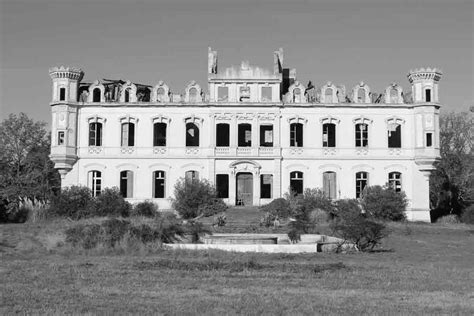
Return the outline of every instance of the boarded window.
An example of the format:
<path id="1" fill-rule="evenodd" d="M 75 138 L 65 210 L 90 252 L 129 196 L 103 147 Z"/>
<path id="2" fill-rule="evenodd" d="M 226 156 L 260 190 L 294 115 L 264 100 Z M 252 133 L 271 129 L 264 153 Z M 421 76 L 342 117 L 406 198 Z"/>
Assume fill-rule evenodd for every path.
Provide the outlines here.
<path id="1" fill-rule="evenodd" d="M 363 191 L 367 185 L 368 183 L 368 173 L 366 172 L 359 172 L 357 173 L 356 174 L 356 198 L 360 198 Z"/>
<path id="2" fill-rule="evenodd" d="M 272 88 L 270 87 L 262 87 L 261 94 L 262 92 L 262 99 L 261 97 L 262 102 L 271 102 L 272 100 Z"/>
<path id="3" fill-rule="evenodd" d="M 323 147 L 336 147 L 336 125 L 332 123 L 325 123 L 327 124 L 323 124 Z"/>
<path id="4" fill-rule="evenodd" d="M 65 101 L 66 99 L 66 89 L 64 88 L 60 88 L 60 96 L 59 100 L 61 101 Z"/>
<path id="5" fill-rule="evenodd" d="M 391 148 L 401 148 L 401 126 L 398 124 L 393 123 L 388 125 L 388 147 Z"/>
<path id="6" fill-rule="evenodd" d="M 251 124 L 244 123 L 238 125 L 238 146 L 241 147 L 251 147 L 252 143 L 252 131 Z"/>
<path id="7" fill-rule="evenodd" d="M 290 173 L 290 189 L 292 194 L 303 194 L 303 172 L 295 171 Z"/>
<path id="8" fill-rule="evenodd" d="M 228 198 L 229 196 L 229 175 L 225 174 L 217 174 L 216 177 L 216 189 L 218 197 L 219 198 Z"/>
<path id="9" fill-rule="evenodd" d="M 366 124 L 356 124 L 355 129 L 355 146 L 358 147 L 367 147 L 368 145 L 368 125 Z"/>
<path id="10" fill-rule="evenodd" d="M 166 181 L 165 175 L 165 171 L 159 170 L 153 172 L 153 180 L 154 178 L 153 186 L 154 184 L 153 191 L 153 197 L 156 198 L 165 198 L 165 179 Z"/>
<path id="11" fill-rule="evenodd" d="M 403 191 L 402 190 L 402 176 L 400 172 L 390 172 L 388 175 L 388 182 L 389 186 L 397 192 Z"/>
<path id="12" fill-rule="evenodd" d="M 167 128 L 167 124 L 165 123 L 155 123 L 154 126 L 153 142 L 153 146 L 166 146 Z"/>
<path id="13" fill-rule="evenodd" d="M 102 123 L 95 122 L 97 123 L 90 123 L 89 126 L 89 146 L 102 146 Z"/>
<path id="14" fill-rule="evenodd" d="M 261 194 L 260 198 L 272 198 L 273 180 L 273 175 L 269 174 L 262 174 L 260 177 L 260 194 Z"/>
<path id="15" fill-rule="evenodd" d="M 120 172 L 120 190 L 121 194 L 124 198 L 128 198 L 133 197 L 133 172 L 128 170 Z"/>
<path id="16" fill-rule="evenodd" d="M 187 123 L 186 126 L 186 146 L 191 147 L 198 147 L 199 145 L 199 128 L 193 123 Z"/>
<path id="17" fill-rule="evenodd" d="M 324 172 L 323 175 L 323 192 L 325 196 L 332 199 L 336 199 L 337 197 L 337 192 L 336 173 L 334 172 Z"/>
<path id="18" fill-rule="evenodd" d="M 293 147 L 303 147 L 303 124 L 299 123 L 293 123 L 291 124 L 290 125 L 290 146 Z"/>
<path id="19" fill-rule="evenodd" d="M 261 125 L 260 128 L 260 146 L 263 147 L 273 147 L 273 125 Z"/>
<path id="20" fill-rule="evenodd" d="M 228 91 L 229 91 L 228 87 L 218 87 L 218 101 L 221 102 L 228 102 Z"/>
<path id="21" fill-rule="evenodd" d="M 88 186 L 91 190 L 94 197 L 100 195 L 101 191 L 101 181 L 102 183 L 101 172 L 99 171 L 93 170 L 88 173 Z"/>
<path id="22" fill-rule="evenodd" d="M 125 147 L 129 147 L 134 146 L 135 127 L 135 123 L 122 123 L 122 129 L 121 146 Z"/>
<path id="23" fill-rule="evenodd" d="M 225 123 L 220 123 L 216 125 L 216 146 L 221 147 L 228 147 L 230 144 L 230 129 L 229 124 Z"/>

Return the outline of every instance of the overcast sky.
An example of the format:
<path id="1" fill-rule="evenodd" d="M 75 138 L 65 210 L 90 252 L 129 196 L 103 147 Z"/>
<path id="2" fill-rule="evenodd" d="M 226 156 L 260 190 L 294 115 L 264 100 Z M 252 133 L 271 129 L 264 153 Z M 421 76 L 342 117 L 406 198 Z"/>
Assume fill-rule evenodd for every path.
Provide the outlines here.
<path id="1" fill-rule="evenodd" d="M 429 66 L 442 68 L 444 74 L 440 83 L 440 97 L 444 111 L 462 111 L 474 104 L 474 1 L 470 0 L 265 0 L 238 1 L 233 0 L 141 0 L 0 0 L 0 119 L 6 118 L 9 113 L 25 112 L 36 120 L 50 121 L 51 83 L 47 69 L 58 64 L 81 67 L 85 73 L 84 81 L 106 78 L 122 79 L 151 85 L 164 80 L 174 93 L 181 93 L 188 82 L 195 79 L 202 87 L 207 87 L 207 46 L 217 50 L 220 68 L 241 64 L 241 60 L 249 60 L 251 64 L 271 69 L 274 50 L 283 46 L 285 67 L 296 68 L 298 80 L 306 84 L 309 79 L 318 87 L 328 81 L 346 85 L 347 90 L 363 79 L 373 91 L 380 92 L 392 82 L 399 82 L 406 90 L 410 88 L 406 76 L 410 69 Z"/>

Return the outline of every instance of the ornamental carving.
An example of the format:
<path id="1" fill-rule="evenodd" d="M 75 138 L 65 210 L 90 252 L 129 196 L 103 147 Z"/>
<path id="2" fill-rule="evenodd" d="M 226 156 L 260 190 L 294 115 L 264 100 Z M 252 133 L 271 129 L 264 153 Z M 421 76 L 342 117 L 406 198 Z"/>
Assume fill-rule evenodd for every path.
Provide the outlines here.
<path id="1" fill-rule="evenodd" d="M 121 147 L 121 153 L 124 154 L 132 154 L 134 151 L 134 147 Z"/>

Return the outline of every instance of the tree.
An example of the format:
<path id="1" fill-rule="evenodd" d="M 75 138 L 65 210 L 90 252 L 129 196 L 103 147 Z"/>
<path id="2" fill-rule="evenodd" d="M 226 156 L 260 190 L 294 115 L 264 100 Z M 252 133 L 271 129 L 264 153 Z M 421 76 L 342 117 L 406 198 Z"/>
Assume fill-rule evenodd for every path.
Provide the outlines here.
<path id="1" fill-rule="evenodd" d="M 430 203 L 437 208 L 440 216 L 452 213 L 459 215 L 466 202 L 474 200 L 474 150 L 473 146 L 474 128 L 474 119 L 472 114 L 463 112 L 464 113 L 449 113 L 440 117 L 440 151 L 441 159 L 435 165 L 436 169 L 432 174 L 430 178 Z"/>
<path id="2" fill-rule="evenodd" d="M 44 201 L 49 197 L 53 190 L 58 188 L 60 184 L 59 174 L 54 170 L 54 166 L 48 156 L 50 149 L 50 138 L 45 128 L 46 122 L 36 122 L 24 113 L 18 115 L 12 114 L 0 124 L 0 195 L 1 199 L 8 201 L 9 209 L 17 207 L 20 200 L 24 198 L 38 199 Z"/>

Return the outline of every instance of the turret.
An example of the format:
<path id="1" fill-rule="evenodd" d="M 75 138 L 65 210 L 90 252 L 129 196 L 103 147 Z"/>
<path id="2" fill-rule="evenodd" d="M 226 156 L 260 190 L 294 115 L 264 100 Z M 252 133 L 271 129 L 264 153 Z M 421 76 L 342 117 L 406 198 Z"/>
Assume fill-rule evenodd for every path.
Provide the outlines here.
<path id="1" fill-rule="evenodd" d="M 414 103 L 439 103 L 438 92 L 438 83 L 441 78 L 442 73 L 439 69 L 433 68 L 419 68 L 421 69 L 410 70 L 407 76 L 409 81 L 412 85 L 412 94 Z"/>
<path id="2" fill-rule="evenodd" d="M 84 74 L 81 69 L 61 66 L 52 68 L 48 71 L 53 82 L 52 97 L 52 124 L 51 153 L 50 158 L 55 163 L 55 167 L 59 172 L 63 179 L 65 174 L 70 171 L 77 160 L 77 146 L 76 142 L 77 136 L 77 109 L 78 87 L 81 80 Z"/>

